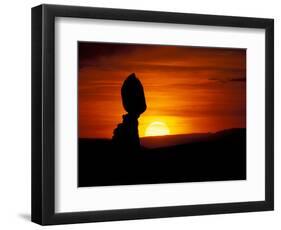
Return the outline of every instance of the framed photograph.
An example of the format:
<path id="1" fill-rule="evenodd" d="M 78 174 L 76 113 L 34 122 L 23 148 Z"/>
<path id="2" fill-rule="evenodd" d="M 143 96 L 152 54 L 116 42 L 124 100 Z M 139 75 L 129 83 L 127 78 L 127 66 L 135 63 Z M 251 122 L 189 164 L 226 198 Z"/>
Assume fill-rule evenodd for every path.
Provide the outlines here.
<path id="1" fill-rule="evenodd" d="M 274 210 L 274 165 L 273 161 L 274 143 L 274 20 L 269 19 L 117 9 L 50 5 L 40 5 L 32 9 L 32 221 L 42 225 L 185 216 Z"/>

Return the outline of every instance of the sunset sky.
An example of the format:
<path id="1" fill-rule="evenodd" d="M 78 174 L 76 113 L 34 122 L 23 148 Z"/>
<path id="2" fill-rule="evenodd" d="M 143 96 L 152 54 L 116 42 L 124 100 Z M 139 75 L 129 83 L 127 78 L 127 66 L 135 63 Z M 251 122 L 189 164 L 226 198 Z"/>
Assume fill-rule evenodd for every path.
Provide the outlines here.
<path id="1" fill-rule="evenodd" d="M 129 74 L 134 72 L 143 85 L 148 109 L 139 117 L 139 133 L 141 137 L 146 135 L 146 131 L 152 123 L 163 123 L 168 129 L 170 135 L 204 132 L 211 132 L 235 127 L 246 128 L 246 49 L 214 48 L 175 46 L 108 43 L 78 42 L 78 67 L 78 121 L 80 138 L 111 138 L 113 131 L 117 124 L 122 122 L 122 115 L 126 113 L 122 106 L 121 89 L 122 84 Z"/>

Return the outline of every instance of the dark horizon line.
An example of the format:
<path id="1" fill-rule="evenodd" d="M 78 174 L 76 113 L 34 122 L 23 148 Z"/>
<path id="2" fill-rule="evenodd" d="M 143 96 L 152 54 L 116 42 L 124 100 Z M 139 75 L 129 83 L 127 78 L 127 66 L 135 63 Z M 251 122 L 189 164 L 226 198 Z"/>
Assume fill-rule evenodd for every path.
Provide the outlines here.
<path id="1" fill-rule="evenodd" d="M 151 136 L 146 136 L 140 137 L 140 139 L 147 138 L 152 138 L 172 136 L 177 136 L 194 135 L 199 135 L 210 134 L 214 134 L 234 130 L 241 130 L 245 129 L 246 131 L 246 127 L 241 127 L 239 128 L 235 128 L 223 129 L 213 132 L 199 132 L 189 133 L 177 134 L 167 135 Z M 89 139 L 102 140 L 111 140 L 111 138 L 103 137 L 99 138 L 95 137 L 78 137 L 78 139 L 91 140 Z"/>

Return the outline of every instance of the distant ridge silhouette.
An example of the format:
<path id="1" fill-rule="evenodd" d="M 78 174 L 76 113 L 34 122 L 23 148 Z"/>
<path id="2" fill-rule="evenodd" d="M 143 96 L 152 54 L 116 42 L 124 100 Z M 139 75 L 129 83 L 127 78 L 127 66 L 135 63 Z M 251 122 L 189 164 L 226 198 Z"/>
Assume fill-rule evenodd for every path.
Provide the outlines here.
<path id="1" fill-rule="evenodd" d="M 235 180 L 246 180 L 246 128 L 239 128 L 220 131 L 215 133 L 209 133 L 203 134 L 176 135 L 152 137 L 146 137 L 157 141 L 162 139 L 166 146 L 141 147 L 137 154 L 121 154 L 114 143 L 109 139 L 79 139 L 79 158 L 79 173 L 78 186 L 95 186 L 118 185 L 147 184 L 210 181 Z M 177 141 L 178 137 L 183 139 Z M 173 138 L 176 139 L 173 144 Z"/>
<path id="2" fill-rule="evenodd" d="M 211 141 L 216 139 L 220 137 L 221 136 L 225 136 L 230 135 L 241 132 L 241 130 L 245 130 L 242 128 L 230 128 L 232 129 L 219 130 L 221 131 L 213 132 L 198 133 L 180 134 L 171 135 L 157 136 L 153 136 L 141 137 L 140 140 L 141 146 L 145 147 L 146 148 L 153 148 L 166 147 L 184 144 L 201 141 Z"/>

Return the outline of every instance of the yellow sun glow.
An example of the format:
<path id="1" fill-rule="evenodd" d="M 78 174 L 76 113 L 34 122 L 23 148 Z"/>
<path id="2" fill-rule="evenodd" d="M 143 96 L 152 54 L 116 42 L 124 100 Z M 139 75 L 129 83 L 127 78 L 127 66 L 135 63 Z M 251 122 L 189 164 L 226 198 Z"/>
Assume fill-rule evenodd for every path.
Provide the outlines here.
<path id="1" fill-rule="evenodd" d="M 169 135 L 170 133 L 170 131 L 166 124 L 162 122 L 157 121 L 155 122 L 150 123 L 148 127 L 147 127 L 145 132 L 145 136 L 154 136 Z"/>

